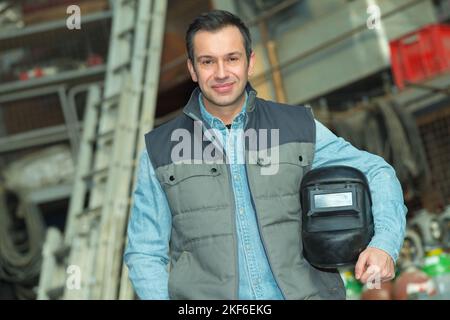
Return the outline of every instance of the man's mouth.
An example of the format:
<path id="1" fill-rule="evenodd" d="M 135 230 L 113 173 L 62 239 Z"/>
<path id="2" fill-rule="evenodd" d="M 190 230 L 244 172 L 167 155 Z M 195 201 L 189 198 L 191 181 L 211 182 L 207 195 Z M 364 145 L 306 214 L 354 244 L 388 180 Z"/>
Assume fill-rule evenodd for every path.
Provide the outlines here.
<path id="1" fill-rule="evenodd" d="M 216 92 L 221 93 L 227 93 L 231 91 L 233 87 L 234 83 L 233 82 L 231 83 L 217 84 L 212 86 L 212 87 Z"/>

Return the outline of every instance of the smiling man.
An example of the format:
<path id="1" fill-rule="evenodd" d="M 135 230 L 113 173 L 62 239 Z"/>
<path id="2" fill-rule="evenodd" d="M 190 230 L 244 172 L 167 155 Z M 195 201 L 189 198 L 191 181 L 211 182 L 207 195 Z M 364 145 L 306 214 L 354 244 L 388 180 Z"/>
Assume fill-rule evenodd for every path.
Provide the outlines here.
<path id="1" fill-rule="evenodd" d="M 181 115 L 151 131 L 145 136 L 146 148 L 141 156 L 132 212 L 128 228 L 128 244 L 124 256 L 134 288 L 141 299 L 345 299 L 345 291 L 340 275 L 336 270 L 326 271 L 313 267 L 303 258 L 301 236 L 301 209 L 299 195 L 300 184 L 305 173 L 314 168 L 335 165 L 347 165 L 361 170 L 368 179 L 372 198 L 375 233 L 369 245 L 360 255 L 355 270 L 356 276 L 365 283 L 370 275 L 369 269 L 378 269 L 382 280 L 391 279 L 394 275 L 394 265 L 404 238 L 406 209 L 401 188 L 394 171 L 382 158 L 357 149 L 342 139 L 337 137 L 313 117 L 311 110 L 304 106 L 290 106 L 260 99 L 248 80 L 253 71 L 255 56 L 252 50 L 249 30 L 238 17 L 226 11 L 211 11 L 196 18 L 188 28 L 186 38 L 188 57 L 187 64 L 192 80 L 199 85 L 193 92 Z M 177 142 L 173 134 L 179 130 L 190 133 L 192 144 L 199 143 L 204 148 L 217 143 L 229 162 L 195 162 L 198 153 L 188 152 L 181 154 L 182 161 L 172 159 L 172 150 Z M 276 132 L 278 138 L 266 143 L 248 144 L 240 133 L 250 131 L 258 132 Z M 262 174 L 262 169 L 275 159 L 263 155 L 268 150 L 277 153 L 277 173 L 270 175 Z M 206 136 L 195 134 L 194 129 L 199 123 L 205 132 L 214 128 L 217 135 Z M 245 164 L 235 160 L 240 157 L 246 159 Z"/>
<path id="2" fill-rule="evenodd" d="M 220 118 L 226 124 L 231 124 L 232 120 L 242 109 L 246 96 L 245 88 L 248 78 L 253 72 L 255 58 L 253 53 L 250 48 L 246 46 L 243 37 L 249 37 L 249 35 L 243 36 L 239 28 L 233 25 L 229 25 L 215 31 L 210 31 L 201 29 L 194 33 L 188 33 L 188 49 L 190 58 L 188 60 L 188 68 L 193 81 L 197 82 L 201 91 L 206 110 L 213 116 Z"/>

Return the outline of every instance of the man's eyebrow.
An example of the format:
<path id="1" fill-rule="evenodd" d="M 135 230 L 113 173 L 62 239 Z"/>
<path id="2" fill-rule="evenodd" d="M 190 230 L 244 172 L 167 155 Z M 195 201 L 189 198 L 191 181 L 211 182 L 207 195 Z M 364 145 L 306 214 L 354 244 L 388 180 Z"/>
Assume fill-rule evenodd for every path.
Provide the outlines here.
<path id="1" fill-rule="evenodd" d="M 236 51 L 234 52 L 229 53 L 225 56 L 237 55 L 242 56 L 242 53 L 238 51 Z"/>
<path id="2" fill-rule="evenodd" d="M 197 59 L 208 58 L 215 58 L 213 56 L 207 55 L 203 55 L 201 56 L 197 56 Z"/>
<path id="3" fill-rule="evenodd" d="M 224 56 L 228 56 L 237 55 L 242 56 L 242 53 L 238 51 L 233 52 L 229 53 L 228 53 Z M 216 58 L 214 56 L 206 55 L 200 55 L 202 56 L 198 56 L 197 59 L 208 58 L 212 59 Z"/>

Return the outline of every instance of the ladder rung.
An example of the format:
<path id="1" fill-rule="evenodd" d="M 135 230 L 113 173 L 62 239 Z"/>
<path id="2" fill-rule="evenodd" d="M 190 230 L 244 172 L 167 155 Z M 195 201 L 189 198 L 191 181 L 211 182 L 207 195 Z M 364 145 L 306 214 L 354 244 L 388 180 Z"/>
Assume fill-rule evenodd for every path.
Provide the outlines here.
<path id="1" fill-rule="evenodd" d="M 65 286 L 63 285 L 61 286 L 52 288 L 47 290 L 46 292 L 48 297 L 52 300 L 56 300 L 62 297 L 64 293 Z"/>
<path id="2" fill-rule="evenodd" d="M 132 3 L 134 5 L 136 4 L 136 0 L 122 0 L 121 4 L 119 5 L 125 6 L 123 5 L 128 5 Z"/>
<path id="3" fill-rule="evenodd" d="M 134 26 L 132 25 L 119 31 L 118 32 L 116 36 L 120 38 L 122 38 L 133 31 L 134 30 Z"/>
<path id="4" fill-rule="evenodd" d="M 96 176 L 100 176 L 102 179 L 106 178 L 108 172 L 108 168 L 103 168 L 95 170 L 94 170 L 88 173 L 81 178 L 86 181 L 86 180 L 90 180 Z"/>
<path id="5" fill-rule="evenodd" d="M 130 61 L 124 61 L 126 62 L 122 62 L 117 64 L 112 67 L 112 72 L 116 73 L 121 71 L 122 69 L 129 68 L 130 64 Z"/>
<path id="6" fill-rule="evenodd" d="M 119 103 L 120 93 L 116 93 L 116 94 L 111 95 L 107 97 L 103 97 L 100 101 L 96 103 L 96 107 L 100 107 L 105 103 L 109 103 L 113 104 L 114 103 Z"/>
<path id="7" fill-rule="evenodd" d="M 66 256 L 67 257 L 69 255 L 71 248 L 70 246 L 66 245 L 62 245 L 62 246 L 55 250 L 54 253 L 55 258 L 59 261 L 57 262 L 62 262 Z"/>
<path id="8" fill-rule="evenodd" d="M 121 93 L 114 93 L 116 94 L 111 94 L 113 95 L 103 97 L 101 101 L 105 103 L 115 102 L 119 102 L 120 94 Z"/>
<path id="9" fill-rule="evenodd" d="M 102 184 L 106 183 L 106 179 L 99 180 L 94 182 L 92 179 L 86 181 L 86 190 L 92 190 L 92 189 L 100 184 Z"/>
<path id="10" fill-rule="evenodd" d="M 97 212 L 97 213 L 101 211 L 102 207 L 103 206 L 96 206 L 98 207 L 90 208 L 85 209 L 87 210 L 82 211 L 77 214 L 78 218 L 80 216 L 86 215 L 90 213 Z"/>
<path id="11" fill-rule="evenodd" d="M 94 135 L 94 137 L 93 137 L 88 140 L 88 142 L 92 144 L 96 142 L 101 139 L 102 139 L 106 140 L 103 142 L 108 142 L 108 143 L 112 142 L 112 141 L 114 137 L 114 131 L 112 130 L 108 130 L 110 131 L 107 131 Z"/>

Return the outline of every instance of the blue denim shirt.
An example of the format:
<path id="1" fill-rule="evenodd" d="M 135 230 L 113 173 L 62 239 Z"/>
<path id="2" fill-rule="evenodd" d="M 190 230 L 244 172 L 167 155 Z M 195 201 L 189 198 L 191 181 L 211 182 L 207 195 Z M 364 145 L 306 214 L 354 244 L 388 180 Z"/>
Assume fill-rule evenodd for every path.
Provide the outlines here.
<path id="1" fill-rule="evenodd" d="M 164 193 L 152 167 L 146 149 L 141 153 L 131 218 L 128 227 L 128 242 L 124 257 L 129 270 L 130 279 L 137 294 L 141 299 L 169 299 L 168 288 L 169 243 L 171 230 L 171 213 Z M 230 131 L 222 121 L 207 112 L 200 99 L 202 119 L 215 129 L 229 159 L 231 175 L 236 207 L 236 221 L 238 241 L 239 273 L 239 299 L 280 299 L 284 298 L 274 279 L 259 234 L 255 212 L 251 202 L 245 167 L 242 160 L 243 154 L 242 139 L 239 138 L 245 123 L 245 103 L 241 111 L 233 120 Z M 385 251 L 396 261 L 404 238 L 407 208 L 403 204 L 403 192 L 392 167 L 380 157 L 357 149 L 343 139 L 336 136 L 318 121 L 316 121 L 316 148 L 312 168 L 334 165 L 346 165 L 355 167 L 362 171 L 368 179 L 373 202 L 372 206 L 375 224 L 375 234 L 369 245 Z"/>

